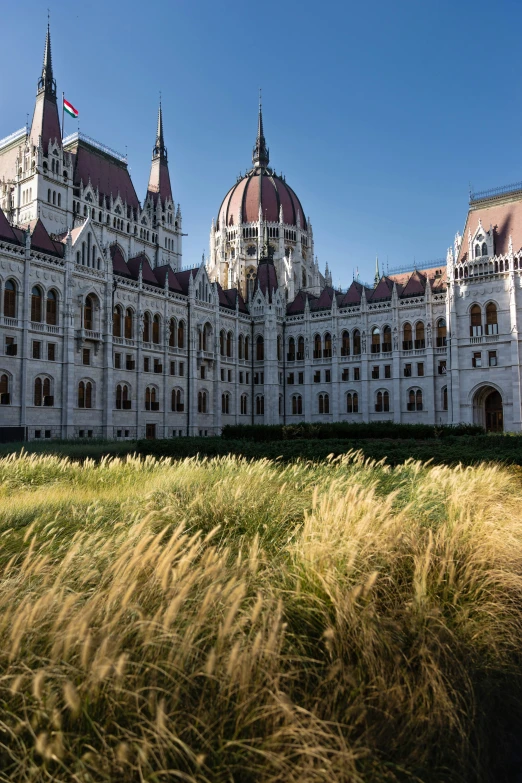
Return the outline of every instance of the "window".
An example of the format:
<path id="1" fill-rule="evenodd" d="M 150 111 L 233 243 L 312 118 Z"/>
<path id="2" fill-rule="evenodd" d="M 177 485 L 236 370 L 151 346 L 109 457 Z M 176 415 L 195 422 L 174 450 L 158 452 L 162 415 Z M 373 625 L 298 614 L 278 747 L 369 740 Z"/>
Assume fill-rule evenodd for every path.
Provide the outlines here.
<path id="1" fill-rule="evenodd" d="M 321 337 L 317 333 L 314 337 L 314 345 L 313 358 L 321 358 L 322 352 L 321 341 Z"/>
<path id="2" fill-rule="evenodd" d="M 163 366 L 158 358 L 154 358 L 153 363 L 153 369 L 154 373 L 159 374 L 163 373 Z"/>
<path id="3" fill-rule="evenodd" d="M 350 337 L 348 331 L 344 330 L 341 336 L 341 356 L 346 356 L 350 355 Z"/>
<path id="4" fill-rule="evenodd" d="M 182 377 L 184 376 L 184 362 L 179 362 L 178 371 L 179 376 Z"/>
<path id="5" fill-rule="evenodd" d="M 494 334 L 498 334 L 497 309 L 495 304 L 490 302 L 486 306 L 486 334 L 490 335 Z"/>
<path id="6" fill-rule="evenodd" d="M 376 327 L 372 329 L 371 342 L 371 353 L 380 353 L 380 330 Z"/>
<path id="7" fill-rule="evenodd" d="M 132 356 L 133 355 L 127 354 L 126 357 L 126 370 L 130 371 L 135 369 L 135 361 Z"/>
<path id="8" fill-rule="evenodd" d="M 156 344 L 160 344 L 160 328 L 161 324 L 160 319 L 160 315 L 156 314 L 153 319 L 152 326 L 152 342 Z"/>
<path id="9" fill-rule="evenodd" d="M 328 331 L 324 337 L 324 344 L 323 357 L 327 358 L 331 358 L 332 354 L 332 342 L 331 335 Z"/>
<path id="10" fill-rule="evenodd" d="M 113 336 L 117 337 L 121 337 L 122 325 L 122 314 L 120 306 L 115 306 L 113 313 Z"/>
<path id="11" fill-rule="evenodd" d="M 292 415 L 302 415 L 302 395 L 292 395 Z"/>
<path id="12" fill-rule="evenodd" d="M 184 321 L 180 321 L 178 327 L 178 348 L 184 348 L 184 340 L 185 326 Z"/>
<path id="13" fill-rule="evenodd" d="M 442 390 L 442 409 L 445 411 L 449 410 L 448 409 L 448 393 L 447 386 L 444 386 Z"/>
<path id="14" fill-rule="evenodd" d="M 262 395 L 257 395 L 256 398 L 256 415 L 264 415 L 264 396 Z"/>
<path id="15" fill-rule="evenodd" d="M 82 354 L 82 359 L 83 365 L 90 365 L 90 349 L 83 349 Z"/>
<path id="16" fill-rule="evenodd" d="M 321 378 L 321 374 L 319 370 L 315 371 L 314 370 L 313 382 L 316 383 L 320 383 Z"/>
<path id="17" fill-rule="evenodd" d="M 128 308 L 125 314 L 125 321 L 124 328 L 125 332 L 124 335 L 126 339 L 132 339 L 133 333 L 133 316 L 132 309 Z"/>
<path id="18" fill-rule="evenodd" d="M 16 287 L 13 280 L 7 280 L 5 285 L 4 292 L 3 313 L 5 317 L 16 318 Z"/>
<path id="19" fill-rule="evenodd" d="M 482 245 L 482 256 L 486 256 L 488 255 L 487 244 L 484 242 Z"/>
<path id="20" fill-rule="evenodd" d="M 346 397 L 346 413 L 358 413 L 358 396 L 357 392 L 349 392 Z"/>
<path id="21" fill-rule="evenodd" d="M 298 375 L 298 383 L 300 384 L 304 384 L 304 372 L 299 372 Z"/>
<path id="22" fill-rule="evenodd" d="M 441 375 L 445 375 L 447 371 L 446 366 L 446 360 L 440 360 L 438 364 L 438 374 Z"/>
<path id="23" fill-rule="evenodd" d="M 410 364 L 405 364 L 404 367 L 404 377 L 411 377 L 412 373 L 412 365 Z"/>
<path id="24" fill-rule="evenodd" d="M 10 403 L 9 377 L 5 372 L 0 375 L 0 405 L 9 405 Z"/>
<path id="25" fill-rule="evenodd" d="M 470 310 L 470 336 L 482 336 L 482 316 L 480 306 L 474 303 Z"/>
<path id="26" fill-rule="evenodd" d="M 379 366 L 373 366 L 372 369 L 371 375 L 372 379 L 378 379 L 379 377 Z"/>
<path id="27" fill-rule="evenodd" d="M 354 377 L 353 376 L 354 381 L 359 381 L 360 379 L 360 368 L 358 367 L 354 367 L 353 371 Z"/>
<path id="28" fill-rule="evenodd" d="M 84 319 L 83 328 L 89 330 L 93 330 L 93 315 L 94 313 L 93 300 L 91 296 L 87 296 L 85 300 L 84 309 Z"/>
<path id="29" fill-rule="evenodd" d="M 221 408 L 222 414 L 229 414 L 230 410 L 230 395 L 225 393 L 226 394 L 222 394 L 222 401 L 221 399 L 222 404 Z"/>
<path id="30" fill-rule="evenodd" d="M 356 329 L 353 334 L 353 351 L 354 355 L 360 355 L 361 353 L 361 338 L 360 331 Z"/>
<path id="31" fill-rule="evenodd" d="M 46 323 L 49 325 L 57 325 L 57 296 L 54 290 L 50 290 L 47 295 L 46 308 Z"/>
<path id="32" fill-rule="evenodd" d="M 390 408 L 390 403 L 389 392 L 384 390 L 383 395 L 383 411 L 385 412 L 389 412 Z"/>
<path id="33" fill-rule="evenodd" d="M 304 360 L 305 356 L 305 348 L 304 337 L 300 336 L 299 338 L 298 336 L 297 349 L 297 360 L 300 361 Z"/>
<path id="34" fill-rule="evenodd" d="M 55 361 L 56 359 L 56 344 L 52 343 L 48 343 L 47 348 L 47 359 L 50 361 Z"/>
<path id="35" fill-rule="evenodd" d="M 349 368 L 343 368 L 342 373 L 341 380 L 344 381 L 348 381 L 349 379 Z"/>
<path id="36" fill-rule="evenodd" d="M 295 359 L 295 339 L 292 337 L 290 337 L 289 340 L 287 357 L 288 361 L 294 361 Z"/>
<path id="37" fill-rule="evenodd" d="M 330 383 L 331 381 L 331 370 L 325 370 L 325 381 L 326 383 Z"/>
<path id="38" fill-rule="evenodd" d="M 144 372 L 150 372 L 150 358 L 148 357 L 144 357 Z"/>
<path id="39" fill-rule="evenodd" d="M 227 334 L 226 343 L 226 353 L 227 357 L 231 358 L 232 356 L 232 344 L 233 336 L 231 331 L 230 330 Z"/>
<path id="40" fill-rule="evenodd" d="M 182 392 L 180 389 L 173 389 L 171 395 L 171 405 L 172 411 L 180 412 L 184 412 L 184 405 L 183 401 Z"/>
<path id="41" fill-rule="evenodd" d="M 424 376 L 424 363 L 417 363 L 417 376 L 421 377 Z"/>
<path id="42" fill-rule="evenodd" d="M 376 395 L 375 410 L 377 412 L 382 412 L 383 410 L 383 394 L 380 390 Z"/>
<path id="43" fill-rule="evenodd" d="M 241 415 L 247 415 L 248 411 L 248 398 L 246 394 L 242 394 L 244 395 L 241 395 L 240 404 L 240 409 Z"/>
<path id="44" fill-rule="evenodd" d="M 176 320 L 175 318 L 171 318 L 169 322 L 169 346 L 171 347 L 175 347 L 176 335 Z"/>
<path id="45" fill-rule="evenodd" d="M 207 413 L 207 391 L 198 391 L 198 413 Z"/>
<path id="46" fill-rule="evenodd" d="M 415 349 L 421 349 L 425 348 L 425 335 L 424 324 L 422 321 L 418 321 L 415 327 Z"/>
<path id="47" fill-rule="evenodd" d="M 223 368 L 221 368 L 220 373 L 220 378 L 223 383 L 225 380 L 225 369 Z"/>
<path id="48" fill-rule="evenodd" d="M 115 353 L 114 356 L 114 366 L 116 369 L 120 369 L 122 365 L 121 358 L 122 360 L 122 354 L 120 353 Z"/>
<path id="49" fill-rule="evenodd" d="M 474 352 L 472 356 L 472 367 L 474 368 L 478 368 L 482 367 L 482 357 L 481 352 Z"/>
<path id="50" fill-rule="evenodd" d="M 130 398 L 129 387 L 125 384 L 118 384 L 116 388 L 116 409 L 124 409 L 126 410 L 131 409 L 131 402 Z"/>
<path id="51" fill-rule="evenodd" d="M 159 411 L 159 401 L 156 388 L 151 386 L 146 388 L 145 393 L 145 409 L 152 411 Z"/>
<path id="52" fill-rule="evenodd" d="M 406 322 L 403 327 L 403 350 L 411 350 L 413 347 L 412 332 L 412 328 L 410 323 Z"/>
<path id="53" fill-rule="evenodd" d="M 92 383 L 89 381 L 80 381 L 78 388 L 78 408 L 92 408 Z"/>
<path id="54" fill-rule="evenodd" d="M 6 336 L 5 341 L 5 351 L 6 355 L 11 356 L 17 356 L 17 345 L 15 341 L 15 338 L 10 336 Z"/>
<path id="55" fill-rule="evenodd" d="M 446 321 L 444 318 L 440 318 L 437 322 L 436 331 L 436 346 L 441 347 L 446 346 L 447 342 L 447 332 Z"/>
<path id="56" fill-rule="evenodd" d="M 36 377 L 34 384 L 34 406 L 54 406 L 54 399 L 51 395 L 51 383 L 49 378 L 44 378 Z"/>
<path id="57" fill-rule="evenodd" d="M 385 326 L 383 330 L 382 349 L 383 352 L 392 352 L 392 335 L 390 326 Z"/>
<path id="58" fill-rule="evenodd" d="M 292 372 L 287 375 L 287 384 L 289 385 L 293 385 L 294 383 L 294 373 Z"/>
<path id="59" fill-rule="evenodd" d="M 259 335 L 256 340 L 256 360 L 260 361 L 265 359 L 264 358 L 264 340 L 263 336 Z"/>
<path id="60" fill-rule="evenodd" d="M 390 379 L 391 377 L 391 365 L 385 365 L 384 368 L 384 376 L 386 379 Z"/>
<path id="61" fill-rule="evenodd" d="M 488 366 L 491 367 L 496 367 L 497 365 L 497 352 L 495 351 L 489 351 L 488 354 Z"/>
<path id="62" fill-rule="evenodd" d="M 34 286 L 32 290 L 31 303 L 31 321 L 36 322 L 42 322 L 42 295 L 41 290 L 38 286 Z"/>
<path id="63" fill-rule="evenodd" d="M 325 393 L 323 394 L 319 394 L 318 399 L 318 410 L 319 414 L 327 414 L 330 412 L 329 399 L 329 395 Z"/>
<path id="64" fill-rule="evenodd" d="M 40 359 L 41 357 L 41 342 L 39 341 L 33 341 L 32 344 L 32 358 L 35 359 Z"/>
<path id="65" fill-rule="evenodd" d="M 175 361 L 171 361 L 170 364 L 170 375 L 173 376 L 176 374 L 176 365 Z"/>
<path id="66" fill-rule="evenodd" d="M 220 354 L 221 356 L 225 356 L 225 334 L 223 330 L 220 333 L 219 337 L 220 347 Z"/>
<path id="67" fill-rule="evenodd" d="M 201 365 L 200 370 L 200 377 L 201 379 L 205 379 L 206 377 L 206 367 L 203 365 Z"/>
<path id="68" fill-rule="evenodd" d="M 415 390 L 411 388 L 408 393 L 407 402 L 407 411 L 419 411 L 423 409 L 422 396 L 422 391 L 419 389 Z"/>
<path id="69" fill-rule="evenodd" d="M 143 342 L 149 343 L 151 336 L 151 316 L 147 311 L 144 316 L 143 328 L 143 332 L 142 336 Z"/>

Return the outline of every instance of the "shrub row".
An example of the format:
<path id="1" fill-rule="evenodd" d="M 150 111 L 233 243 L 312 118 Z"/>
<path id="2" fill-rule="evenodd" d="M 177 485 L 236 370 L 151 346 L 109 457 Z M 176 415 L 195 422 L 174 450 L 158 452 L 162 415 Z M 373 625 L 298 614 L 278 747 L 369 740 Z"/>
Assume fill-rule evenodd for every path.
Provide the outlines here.
<path id="1" fill-rule="evenodd" d="M 223 428 L 222 437 L 227 440 L 250 440 L 258 442 L 304 439 L 347 439 L 351 440 L 366 439 L 408 439 L 423 440 L 485 434 L 482 426 L 461 424 L 453 426 L 446 425 L 436 426 L 424 424 L 401 424 L 385 421 L 368 423 L 335 422 L 331 423 L 304 423 L 285 425 L 228 425 Z"/>

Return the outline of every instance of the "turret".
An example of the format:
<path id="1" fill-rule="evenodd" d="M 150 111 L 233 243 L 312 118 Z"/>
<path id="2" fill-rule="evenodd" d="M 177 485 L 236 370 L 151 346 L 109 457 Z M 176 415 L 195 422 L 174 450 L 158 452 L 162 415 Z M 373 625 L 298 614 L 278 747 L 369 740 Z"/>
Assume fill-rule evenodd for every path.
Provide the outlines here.
<path id="1" fill-rule="evenodd" d="M 168 200 L 173 201 L 168 164 L 167 149 L 164 143 L 164 137 L 161 100 L 158 111 L 156 141 L 153 149 L 151 167 L 147 192 L 147 196 L 151 196 L 155 204 L 160 196 L 164 205 Z"/>

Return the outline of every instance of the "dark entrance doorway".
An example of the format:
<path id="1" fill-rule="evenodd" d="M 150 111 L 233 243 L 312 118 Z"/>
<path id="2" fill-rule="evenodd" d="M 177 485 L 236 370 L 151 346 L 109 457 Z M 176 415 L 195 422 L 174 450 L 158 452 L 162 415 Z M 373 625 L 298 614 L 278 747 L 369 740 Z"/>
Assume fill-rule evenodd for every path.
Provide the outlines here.
<path id="1" fill-rule="evenodd" d="M 155 424 L 150 423 L 146 424 L 146 439 L 155 439 L 156 437 L 156 424 Z"/>
<path id="2" fill-rule="evenodd" d="M 503 408 L 501 394 L 496 390 L 487 395 L 485 402 L 485 417 L 486 431 L 491 432 L 503 432 Z"/>

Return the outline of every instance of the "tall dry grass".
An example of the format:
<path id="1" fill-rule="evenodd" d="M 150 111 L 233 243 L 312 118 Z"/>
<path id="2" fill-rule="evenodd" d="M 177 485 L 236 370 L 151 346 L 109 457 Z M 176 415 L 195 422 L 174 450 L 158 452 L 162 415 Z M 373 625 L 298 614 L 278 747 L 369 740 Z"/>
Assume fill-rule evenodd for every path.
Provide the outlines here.
<path id="1" fill-rule="evenodd" d="M 500 780 L 497 762 L 510 748 L 501 744 L 519 710 L 522 630 L 522 492 L 518 475 L 491 466 L 472 469 L 432 468 L 411 462 L 393 469 L 352 454 L 321 465 L 251 462 L 231 458 L 203 461 L 108 460 L 80 465 L 59 458 L 25 455 L 0 460 L 0 780 L 21 782 L 178 781 L 205 783 L 297 783 Z"/>

